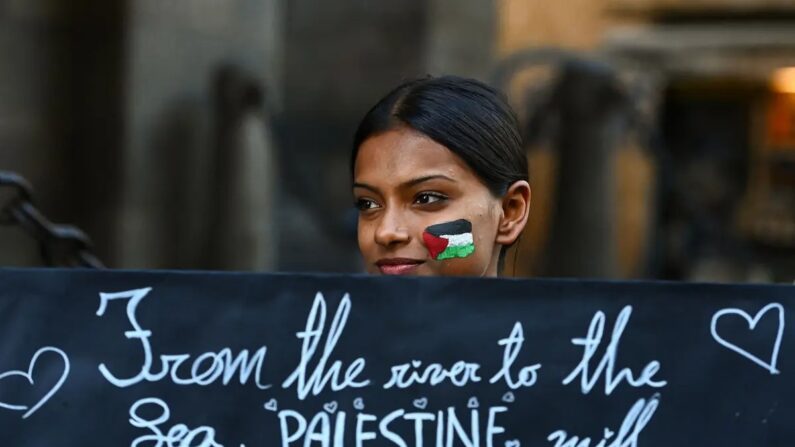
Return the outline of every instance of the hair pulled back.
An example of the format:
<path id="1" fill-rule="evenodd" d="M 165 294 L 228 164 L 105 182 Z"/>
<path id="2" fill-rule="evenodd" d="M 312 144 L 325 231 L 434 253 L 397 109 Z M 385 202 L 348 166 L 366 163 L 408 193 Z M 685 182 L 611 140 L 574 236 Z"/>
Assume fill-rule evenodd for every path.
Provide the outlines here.
<path id="1" fill-rule="evenodd" d="M 420 78 L 403 83 L 383 97 L 363 118 L 355 134 L 351 159 L 351 170 L 355 167 L 357 153 L 362 143 L 372 136 L 401 127 L 407 127 L 428 137 L 452 151 L 466 163 L 496 197 L 501 197 L 514 182 L 528 179 L 527 157 L 523 147 L 516 117 L 502 94 L 480 81 L 454 76 Z"/>

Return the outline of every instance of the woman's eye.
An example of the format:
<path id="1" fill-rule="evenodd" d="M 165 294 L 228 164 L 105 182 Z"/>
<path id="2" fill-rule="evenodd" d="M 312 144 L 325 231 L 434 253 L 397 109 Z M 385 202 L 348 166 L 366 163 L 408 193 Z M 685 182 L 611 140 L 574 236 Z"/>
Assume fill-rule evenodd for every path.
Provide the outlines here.
<path id="1" fill-rule="evenodd" d="M 358 210 L 363 211 L 373 209 L 378 207 L 377 203 L 370 199 L 362 198 L 356 200 L 355 205 Z"/>
<path id="2" fill-rule="evenodd" d="M 441 194 L 435 193 L 421 193 L 416 196 L 415 203 L 418 204 L 430 204 L 442 201 L 447 199 L 447 197 Z"/>

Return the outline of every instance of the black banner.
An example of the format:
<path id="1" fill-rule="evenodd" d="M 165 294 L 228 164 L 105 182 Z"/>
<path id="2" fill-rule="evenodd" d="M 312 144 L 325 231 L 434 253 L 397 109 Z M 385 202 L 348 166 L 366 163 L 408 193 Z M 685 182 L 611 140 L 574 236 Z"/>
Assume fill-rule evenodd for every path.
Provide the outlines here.
<path id="1" fill-rule="evenodd" d="M 0 270 L 0 438 L 3 446 L 129 446 L 150 447 L 225 446 L 299 446 L 552 447 L 793 446 L 795 442 L 795 335 L 790 329 L 794 286 L 442 278 L 426 279 L 307 275 L 268 275 L 203 272 L 149 272 L 29 270 Z"/>

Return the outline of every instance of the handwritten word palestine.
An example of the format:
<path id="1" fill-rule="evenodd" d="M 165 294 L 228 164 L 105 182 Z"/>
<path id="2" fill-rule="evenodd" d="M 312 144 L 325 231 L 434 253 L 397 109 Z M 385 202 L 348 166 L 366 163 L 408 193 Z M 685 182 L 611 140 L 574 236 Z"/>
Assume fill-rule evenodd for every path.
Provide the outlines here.
<path id="1" fill-rule="evenodd" d="M 497 423 L 498 414 L 508 411 L 507 407 L 495 406 L 482 413 L 477 409 L 468 410 L 469 414 L 459 415 L 454 407 L 450 407 L 443 411 L 427 412 L 406 411 L 402 409 L 395 410 L 381 417 L 372 414 L 360 413 L 350 416 L 342 410 L 332 415 L 322 410 L 308 419 L 294 410 L 281 410 L 278 415 L 280 424 L 281 447 L 308 447 L 312 446 L 335 447 L 373 445 L 388 445 L 398 447 L 450 447 L 454 445 L 492 447 L 503 444 L 496 439 L 505 432 L 505 428 Z M 348 436 L 353 436 L 354 442 L 345 444 Z M 426 426 L 431 429 L 432 436 L 426 436 Z"/>

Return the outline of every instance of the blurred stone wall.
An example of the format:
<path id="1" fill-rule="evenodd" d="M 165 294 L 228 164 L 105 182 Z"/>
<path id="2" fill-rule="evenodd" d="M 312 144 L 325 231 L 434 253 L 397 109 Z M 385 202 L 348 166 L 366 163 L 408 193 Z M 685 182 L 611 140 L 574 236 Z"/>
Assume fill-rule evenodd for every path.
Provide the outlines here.
<path id="1" fill-rule="evenodd" d="M 121 95 L 123 3 L 86 0 L 71 2 L 52 0 L 7 0 L 0 3 L 0 96 L 0 168 L 20 172 L 35 185 L 39 207 L 55 221 L 76 223 L 93 235 L 102 258 L 111 258 L 114 252 L 111 241 L 114 209 L 117 198 L 114 187 L 119 171 L 117 156 L 121 135 L 120 99 Z M 41 265 L 36 244 L 17 228 L 0 227 L 0 265 Z"/>
<path id="2" fill-rule="evenodd" d="M 219 183 L 218 150 L 230 155 L 242 148 L 226 145 L 219 147 L 218 124 L 221 119 L 214 108 L 213 84 L 224 68 L 233 67 L 248 76 L 262 88 L 268 109 L 278 109 L 281 90 L 283 6 L 280 0 L 137 0 L 129 2 L 125 25 L 123 123 L 123 141 L 120 153 L 123 168 L 116 245 L 121 266 L 157 268 L 194 268 L 225 267 L 210 259 L 220 254 L 212 249 L 214 239 L 229 237 L 236 228 L 220 233 L 210 228 L 214 216 L 223 207 L 214 206 L 215 189 L 228 187 Z M 276 180 L 263 175 L 259 197 L 263 201 L 270 201 Z M 262 151 L 276 151 L 269 142 L 263 146 Z"/>
<path id="3" fill-rule="evenodd" d="M 578 0 L 551 3 L 541 0 L 499 0 L 498 54 L 504 58 L 519 51 L 553 46 L 573 51 L 591 60 L 606 61 L 620 72 L 620 78 L 640 100 L 636 103 L 650 133 L 631 133 L 615 154 L 613 166 L 616 209 L 611 225 L 617 235 L 612 242 L 617 251 L 617 276 L 702 280 L 753 280 L 789 277 L 774 272 L 791 270 L 790 263 L 777 260 L 792 255 L 781 246 L 761 248 L 736 233 L 734 220 L 723 216 L 712 220 L 720 223 L 694 238 L 689 233 L 703 213 L 711 218 L 709 206 L 699 205 L 684 219 L 686 232 L 664 221 L 679 213 L 670 198 L 687 170 L 671 161 L 677 151 L 688 154 L 697 152 L 666 133 L 661 115 L 675 102 L 673 91 L 686 86 L 691 96 L 675 115 L 691 122 L 687 137 L 723 149 L 689 174 L 713 188 L 728 186 L 742 190 L 745 180 L 734 171 L 718 167 L 720 154 L 735 153 L 736 158 L 759 158 L 759 145 L 750 138 L 736 138 L 736 131 L 747 132 L 764 119 L 755 115 L 768 98 L 770 77 L 777 68 L 795 65 L 794 34 L 795 4 L 790 0 Z M 581 249 L 569 254 L 547 250 L 551 230 L 559 227 L 553 217 L 557 204 L 572 201 L 559 195 L 557 189 L 559 158 L 550 141 L 545 140 L 529 147 L 533 196 L 530 220 L 518 250 L 517 274 L 524 276 L 538 275 L 545 260 L 553 256 L 587 256 Z M 527 70 L 516 77 L 508 90 L 518 111 L 524 112 L 526 93 L 540 90 L 557 74 L 552 70 Z M 733 120 L 731 107 L 721 106 L 697 119 L 684 114 L 680 110 L 696 110 L 703 97 L 716 96 L 712 91 L 724 96 L 727 103 L 741 103 L 748 118 Z M 704 245 L 721 252 L 720 262 L 730 266 L 717 275 L 698 273 L 698 252 Z M 681 196 L 697 196 L 710 188 L 683 188 Z M 603 197 L 594 197 L 593 191 L 584 191 L 580 198 L 605 204 Z M 764 226 L 774 220 L 756 212 L 754 220 Z M 737 163 L 741 171 L 762 169 L 743 161 Z M 727 203 L 740 204 L 741 196 L 750 197 L 747 193 L 734 195 Z M 588 221 L 576 231 L 587 232 L 595 225 Z M 710 180 L 716 171 L 724 182 Z M 722 124 L 710 127 L 711 119 Z M 727 137 L 734 145 L 719 141 Z M 770 202 L 783 200 L 771 195 Z M 762 202 L 754 195 L 753 203 Z"/>
<path id="4" fill-rule="evenodd" d="M 8 0 L 0 3 L 0 58 L 4 61 L 0 73 L 0 169 L 14 170 L 26 176 L 36 187 L 39 207 L 51 220 L 79 225 L 93 238 L 98 256 L 110 266 L 144 268 L 202 268 L 216 265 L 211 258 L 218 255 L 207 240 L 223 238 L 210 227 L 212 214 L 220 208 L 213 203 L 214 190 L 221 187 L 216 166 L 218 148 L 213 84 L 222 69 L 231 67 L 247 75 L 268 97 L 268 107 L 279 108 L 282 13 L 279 0 L 157 0 L 106 1 Z M 0 265 L 40 265 L 35 244 L 15 228 L 0 228 Z M 259 197 L 268 202 L 275 179 L 263 176 Z M 263 125 L 270 125 L 264 106 L 259 112 Z"/>

